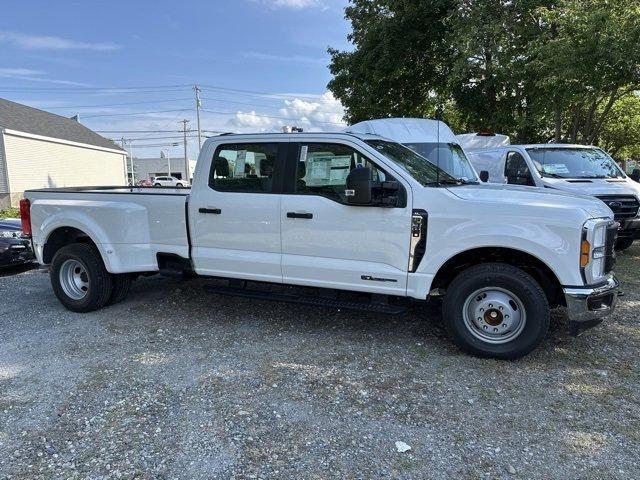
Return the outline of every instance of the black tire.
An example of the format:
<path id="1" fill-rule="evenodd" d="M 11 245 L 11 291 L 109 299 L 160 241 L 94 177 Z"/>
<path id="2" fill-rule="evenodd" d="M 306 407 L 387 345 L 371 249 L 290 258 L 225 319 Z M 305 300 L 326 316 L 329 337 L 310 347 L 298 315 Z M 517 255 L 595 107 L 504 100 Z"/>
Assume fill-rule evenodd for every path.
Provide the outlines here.
<path id="1" fill-rule="evenodd" d="M 177 182 L 176 187 L 182 188 L 183 186 L 183 184 L 182 183 L 178 183 Z"/>
<path id="2" fill-rule="evenodd" d="M 550 307 L 544 292 L 534 278 L 518 268 L 506 264 L 492 263 L 471 267 L 459 274 L 448 287 L 443 304 L 443 320 L 447 330 L 457 345 L 467 352 L 475 355 L 500 359 L 516 359 L 525 356 L 541 344 L 547 333 L 550 321 Z M 504 294 L 520 301 L 521 309 L 516 302 L 508 302 L 507 310 L 512 309 L 512 316 L 520 318 L 519 327 L 510 329 L 513 333 L 507 333 L 500 339 L 499 327 L 508 328 L 502 324 L 485 324 L 481 329 L 476 321 L 476 317 L 472 318 L 464 312 L 470 310 L 473 301 L 480 309 L 483 296 L 475 293 L 491 287 L 496 288 L 497 296 Z M 494 308 L 487 308 L 482 317 L 477 317 L 478 321 L 492 321 L 494 315 L 499 316 L 498 322 L 502 322 L 503 314 Z M 482 337 L 493 336 L 492 341 L 502 341 L 506 343 L 494 343 Z M 493 335 L 494 327 L 498 333 Z M 514 335 L 510 340 L 508 335 Z"/>
<path id="3" fill-rule="evenodd" d="M 110 296 L 106 304 L 107 305 L 113 305 L 118 303 L 124 300 L 128 294 L 132 284 L 133 279 L 130 274 L 117 274 L 112 276 L 113 288 Z"/>
<path id="4" fill-rule="evenodd" d="M 627 249 L 631 247 L 634 242 L 634 239 L 628 238 L 619 238 L 616 242 L 615 246 L 615 250 L 618 251 L 622 251 Z"/>
<path id="5" fill-rule="evenodd" d="M 152 186 L 156 187 L 160 187 L 162 185 L 160 183 L 156 183 Z"/>
<path id="6" fill-rule="evenodd" d="M 94 246 L 80 243 L 75 243 L 61 248 L 55 255 L 52 262 L 50 272 L 50 278 L 55 295 L 66 308 L 74 312 L 84 313 L 100 309 L 105 305 L 111 295 L 113 286 L 112 277 L 105 267 L 100 254 Z M 80 265 L 84 270 L 83 274 L 86 278 L 87 283 L 83 298 L 75 298 L 67 293 L 61 279 L 61 269 L 68 269 L 67 265 L 73 265 L 75 260 L 76 265 Z"/>

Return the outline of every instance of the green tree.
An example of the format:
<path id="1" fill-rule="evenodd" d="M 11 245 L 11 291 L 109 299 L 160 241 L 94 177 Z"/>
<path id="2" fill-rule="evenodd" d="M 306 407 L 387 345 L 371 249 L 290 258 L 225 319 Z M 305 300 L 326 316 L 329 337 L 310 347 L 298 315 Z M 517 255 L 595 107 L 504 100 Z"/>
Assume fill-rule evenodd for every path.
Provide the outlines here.
<path id="1" fill-rule="evenodd" d="M 640 2 L 636 0 L 566 0 L 549 7 L 541 7 L 536 11 L 543 28 L 540 35 L 529 45 L 532 66 L 531 73 L 536 78 L 537 96 L 548 107 L 547 118 L 553 120 L 546 123 L 547 134 L 559 141 L 595 143 L 610 115 L 614 104 L 640 86 Z"/>
<path id="2" fill-rule="evenodd" d="M 605 124 L 599 136 L 599 145 L 619 161 L 633 159 L 640 160 L 640 98 L 637 94 L 632 94 L 616 101 L 610 110 L 609 119 Z"/>
<path id="3" fill-rule="evenodd" d="M 518 142 L 551 140 L 595 143 L 614 116 L 621 113 L 613 106 L 640 86 L 640 0 L 351 0 L 345 15 L 354 28 L 349 38 L 354 45 L 354 51 L 342 52 L 331 49 L 331 71 L 334 76 L 328 87 L 346 108 L 346 119 L 351 122 L 385 116 L 432 116 L 437 103 L 445 105 L 445 121 L 452 122 L 457 131 L 491 130 L 511 135 Z"/>
<path id="4" fill-rule="evenodd" d="M 446 64 L 451 55 L 450 47 L 445 40 L 448 36 L 447 20 L 455 5 L 455 0 L 418 1 L 414 0 L 352 0 L 345 11 L 346 17 L 352 24 L 352 31 L 348 38 L 355 46 L 354 51 L 344 52 L 330 49 L 331 58 L 330 71 L 334 76 L 328 87 L 346 108 L 346 119 L 350 122 L 379 117 L 394 116 L 420 116 L 434 108 L 437 97 L 445 91 L 446 81 Z"/>

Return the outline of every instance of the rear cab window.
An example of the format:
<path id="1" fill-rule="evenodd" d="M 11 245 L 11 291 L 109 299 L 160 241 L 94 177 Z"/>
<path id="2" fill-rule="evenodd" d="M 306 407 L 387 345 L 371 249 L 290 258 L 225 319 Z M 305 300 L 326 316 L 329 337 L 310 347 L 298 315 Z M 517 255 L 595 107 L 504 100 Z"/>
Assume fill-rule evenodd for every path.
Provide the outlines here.
<path id="1" fill-rule="evenodd" d="M 280 182 L 275 181 L 281 177 L 280 161 L 282 149 L 286 149 L 287 143 L 279 142 L 257 143 L 231 143 L 218 146 L 213 156 L 209 174 L 209 187 L 217 191 L 226 192 L 265 193 L 276 193 L 280 188 Z"/>

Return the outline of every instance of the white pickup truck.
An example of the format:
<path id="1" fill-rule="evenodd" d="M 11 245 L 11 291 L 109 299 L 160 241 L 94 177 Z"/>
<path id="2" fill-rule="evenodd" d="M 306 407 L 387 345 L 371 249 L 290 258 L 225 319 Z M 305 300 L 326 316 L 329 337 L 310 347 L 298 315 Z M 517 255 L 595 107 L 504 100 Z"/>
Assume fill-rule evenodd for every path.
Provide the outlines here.
<path id="1" fill-rule="evenodd" d="M 578 330 L 597 324 L 615 308 L 618 284 L 612 272 L 617 225 L 610 210 L 600 200 L 515 186 L 483 185 L 454 178 L 404 146 L 375 135 L 338 133 L 225 135 L 209 139 L 201 149 L 192 189 L 94 188 L 28 190 L 21 205 L 23 228 L 31 235 L 39 263 L 48 264 L 54 292 L 66 308 L 78 312 L 91 311 L 123 299 L 135 275 L 161 273 L 229 279 L 229 286 L 211 287 L 222 293 L 399 314 L 407 298 L 422 301 L 442 295 L 443 322 L 457 344 L 472 354 L 510 359 L 526 355 L 540 344 L 549 328 L 551 307 L 567 306 L 570 324 Z M 256 282 L 287 285 L 280 292 L 249 288 Z M 289 284 L 316 289 L 288 288 Z"/>

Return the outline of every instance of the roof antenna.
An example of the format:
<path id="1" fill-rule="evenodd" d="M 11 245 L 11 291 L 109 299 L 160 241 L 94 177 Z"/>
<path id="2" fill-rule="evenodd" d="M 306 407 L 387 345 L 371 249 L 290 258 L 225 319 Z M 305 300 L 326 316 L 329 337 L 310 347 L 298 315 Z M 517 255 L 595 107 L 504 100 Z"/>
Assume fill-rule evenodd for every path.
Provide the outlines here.
<path id="1" fill-rule="evenodd" d="M 440 139 L 439 135 L 440 125 L 440 121 L 443 116 L 444 107 L 441 103 L 436 106 L 436 112 L 437 132 L 436 155 L 436 164 L 437 168 L 436 175 L 436 185 L 440 186 L 440 168 L 439 164 L 440 150 Z"/>

